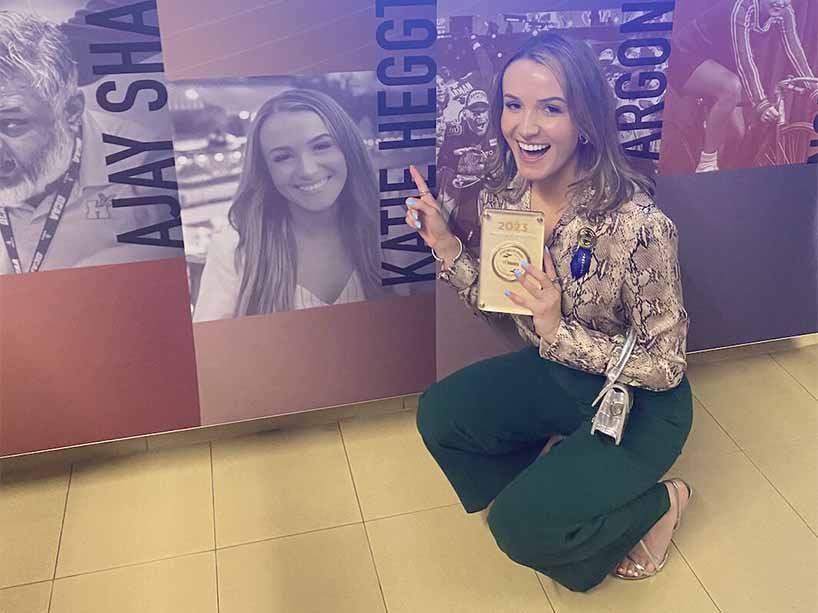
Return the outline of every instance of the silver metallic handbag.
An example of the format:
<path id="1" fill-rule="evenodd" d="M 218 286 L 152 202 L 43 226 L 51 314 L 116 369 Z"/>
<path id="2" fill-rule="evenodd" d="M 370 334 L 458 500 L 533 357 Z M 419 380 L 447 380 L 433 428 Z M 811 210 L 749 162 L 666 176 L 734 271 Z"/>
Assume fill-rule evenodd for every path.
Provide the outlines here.
<path id="1" fill-rule="evenodd" d="M 617 363 L 606 373 L 607 382 L 591 405 L 595 406 L 602 401 L 592 421 L 591 430 L 592 435 L 598 431 L 614 438 L 616 445 L 620 444 L 625 425 L 633 402 L 633 395 L 629 386 L 617 381 L 625 367 L 636 343 L 636 329 L 630 328 Z"/>

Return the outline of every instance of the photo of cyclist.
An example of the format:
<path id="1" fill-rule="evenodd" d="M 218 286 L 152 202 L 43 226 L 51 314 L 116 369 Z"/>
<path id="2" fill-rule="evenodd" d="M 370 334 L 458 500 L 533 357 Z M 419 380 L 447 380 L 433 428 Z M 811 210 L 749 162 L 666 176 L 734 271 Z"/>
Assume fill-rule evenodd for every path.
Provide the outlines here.
<path id="1" fill-rule="evenodd" d="M 814 102 L 818 93 L 818 81 L 814 81 L 816 61 L 814 44 L 806 50 L 803 42 L 811 42 L 814 37 L 815 6 L 796 0 L 721 0 L 699 13 L 673 34 L 673 51 L 668 70 L 668 82 L 677 94 L 701 99 L 706 110 L 703 141 L 694 172 L 718 171 L 720 167 L 719 158 L 727 147 L 741 143 L 747 131 L 747 126 L 754 121 L 772 124 L 783 121 L 780 100 L 776 100 L 778 80 L 787 75 L 801 77 L 795 92 L 808 94 Z M 811 28 L 812 37 L 807 36 L 806 28 Z"/>

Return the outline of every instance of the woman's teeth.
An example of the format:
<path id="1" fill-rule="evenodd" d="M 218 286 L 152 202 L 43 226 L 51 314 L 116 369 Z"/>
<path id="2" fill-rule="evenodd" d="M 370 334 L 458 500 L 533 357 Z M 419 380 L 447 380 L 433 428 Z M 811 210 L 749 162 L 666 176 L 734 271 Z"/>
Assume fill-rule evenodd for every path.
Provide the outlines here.
<path id="1" fill-rule="evenodd" d="M 298 186 L 298 189 L 304 192 L 310 193 L 315 192 L 323 188 L 328 182 L 329 178 L 328 177 L 316 182 L 311 184 L 303 185 Z"/>
<path id="2" fill-rule="evenodd" d="M 523 143 L 518 141 L 518 144 L 521 149 L 522 150 L 528 153 L 541 153 L 546 151 L 550 146 L 546 144 L 533 144 Z"/>

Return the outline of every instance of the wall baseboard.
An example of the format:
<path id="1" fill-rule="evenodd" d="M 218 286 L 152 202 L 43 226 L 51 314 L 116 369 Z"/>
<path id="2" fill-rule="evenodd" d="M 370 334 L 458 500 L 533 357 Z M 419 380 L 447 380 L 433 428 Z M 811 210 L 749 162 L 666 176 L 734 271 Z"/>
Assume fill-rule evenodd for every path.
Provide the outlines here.
<path id="1" fill-rule="evenodd" d="M 275 430 L 311 427 L 353 418 L 370 417 L 417 409 L 419 393 L 404 396 L 270 417 L 117 440 L 27 454 L 0 459 L 0 480 L 57 469 L 63 469 L 78 463 L 101 461 L 139 453 L 213 442 Z M 698 365 L 800 349 L 818 344 L 818 333 L 807 335 L 718 349 L 688 353 L 688 363 Z"/>

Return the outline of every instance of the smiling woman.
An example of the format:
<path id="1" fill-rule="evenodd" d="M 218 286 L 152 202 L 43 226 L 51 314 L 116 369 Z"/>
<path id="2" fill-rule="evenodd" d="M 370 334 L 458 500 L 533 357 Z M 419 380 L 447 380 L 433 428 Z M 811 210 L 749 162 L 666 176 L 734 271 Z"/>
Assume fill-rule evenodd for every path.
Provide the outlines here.
<path id="1" fill-rule="evenodd" d="M 667 561 L 671 538 L 692 491 L 682 480 L 659 481 L 680 453 L 692 425 L 692 398 L 685 372 L 688 317 L 683 305 L 677 253 L 677 229 L 652 200 L 652 181 L 631 167 L 618 140 L 614 97 L 590 47 L 580 40 L 552 32 L 533 36 L 508 58 L 497 75 L 491 127 L 499 132 L 499 152 L 478 197 L 478 210 L 536 211 L 545 221 L 546 249 L 542 263 L 522 260 L 514 271 L 519 286 L 505 296 L 530 315 L 510 315 L 527 348 L 473 363 L 430 386 L 420 397 L 416 423 L 425 444 L 453 486 L 467 512 L 486 510 L 488 525 L 500 549 L 513 560 L 541 572 L 572 591 L 589 591 L 609 574 L 628 580 L 648 578 L 660 571 Z M 480 275 L 490 274 L 449 227 L 422 176 L 413 174 L 420 195 L 407 200 L 406 224 L 415 228 L 442 264 L 438 277 L 452 287 L 472 310 L 495 321 L 506 314 L 483 312 L 480 303 Z M 595 400 L 608 375 L 632 386 L 634 400 L 627 427 L 613 442 L 597 431 Z M 621 372 L 614 371 L 627 339 L 631 339 Z"/>
<path id="2" fill-rule="evenodd" d="M 201 321 L 270 313 L 372 299 L 380 294 L 380 253 L 377 210 L 378 195 L 373 168 L 361 136 L 351 117 L 330 96 L 314 90 L 290 89 L 270 99 L 259 108 L 249 132 L 240 183 L 229 213 L 230 226 L 213 239 L 203 274 L 194 320 Z"/>

